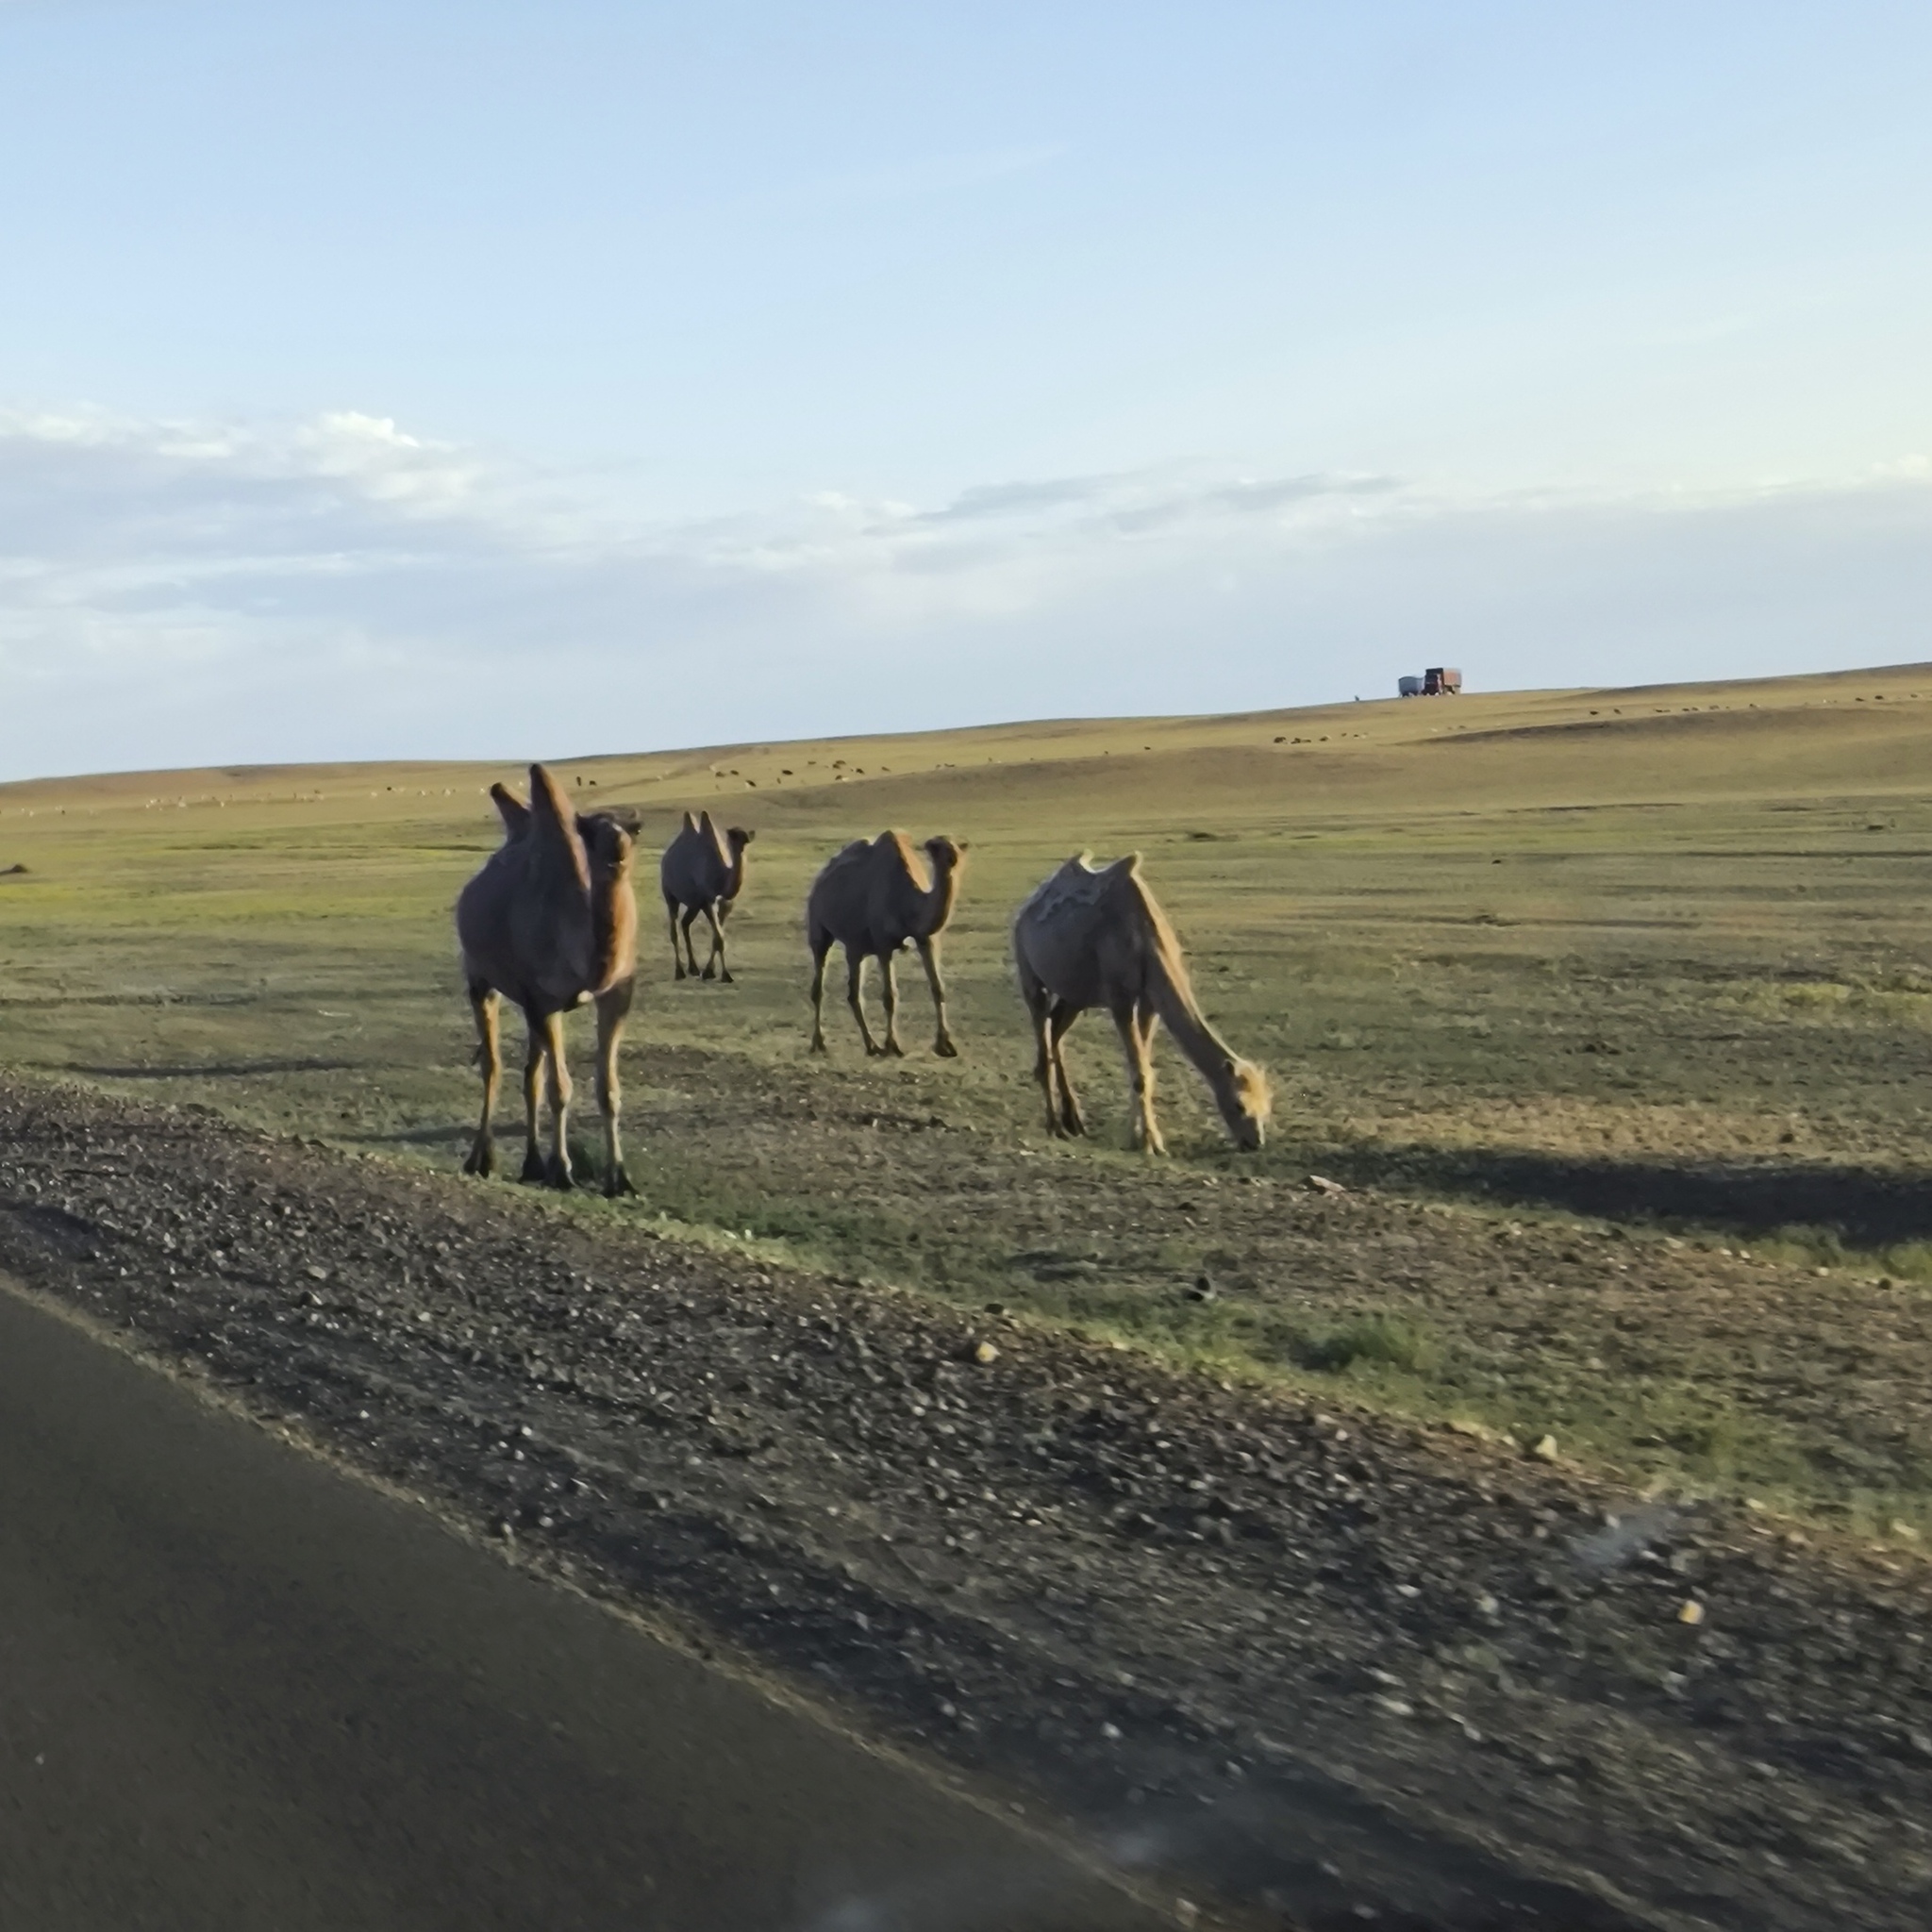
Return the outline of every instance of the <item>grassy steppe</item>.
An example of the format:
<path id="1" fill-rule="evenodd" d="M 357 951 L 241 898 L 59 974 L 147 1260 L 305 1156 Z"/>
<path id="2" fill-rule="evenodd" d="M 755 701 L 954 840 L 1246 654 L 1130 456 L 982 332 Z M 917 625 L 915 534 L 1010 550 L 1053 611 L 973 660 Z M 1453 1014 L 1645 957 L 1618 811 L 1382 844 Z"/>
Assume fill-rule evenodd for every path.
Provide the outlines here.
<path id="1" fill-rule="evenodd" d="M 1932 1187 L 1922 1147 L 1932 1062 L 1932 666 L 1753 684 L 1481 696 L 1219 718 L 1056 724 L 558 763 L 584 794 L 642 810 L 643 991 L 626 1060 L 638 1206 L 570 1205 L 584 1217 L 641 1212 L 806 1265 L 1032 1310 L 1246 1374 L 1293 1377 L 1362 1401 L 1470 1418 L 1674 1483 L 1736 1488 L 1870 1528 L 1932 1522 Z M 428 764 L 142 774 L 0 787 L 0 1065 L 184 1103 L 396 1158 L 456 1164 L 475 1099 L 447 908 L 496 837 L 483 788 L 505 769 Z M 1109 1027 L 1090 1018 L 1070 1044 L 1098 1138 L 1068 1149 L 1043 1136 L 1004 941 L 1011 905 L 1059 858 L 1138 849 L 1191 950 L 1201 996 L 1229 1039 L 1275 1074 L 1276 1135 L 1258 1158 L 1228 1151 L 1189 1072 L 1165 1051 L 1162 1112 L 1177 1158 L 1153 1168 L 1124 1151 L 1124 1100 Z M 800 908 L 810 874 L 836 844 L 888 824 L 970 840 L 969 873 L 946 954 L 964 1061 L 868 1065 L 840 1008 L 830 1065 L 808 1063 Z M 750 889 L 732 927 L 737 987 L 675 986 L 655 900 L 655 853 L 683 807 L 756 826 Z M 917 968 L 903 974 L 909 1044 L 930 1038 Z M 1360 1191 L 1339 1204 L 1306 1192 L 1311 1170 Z"/>

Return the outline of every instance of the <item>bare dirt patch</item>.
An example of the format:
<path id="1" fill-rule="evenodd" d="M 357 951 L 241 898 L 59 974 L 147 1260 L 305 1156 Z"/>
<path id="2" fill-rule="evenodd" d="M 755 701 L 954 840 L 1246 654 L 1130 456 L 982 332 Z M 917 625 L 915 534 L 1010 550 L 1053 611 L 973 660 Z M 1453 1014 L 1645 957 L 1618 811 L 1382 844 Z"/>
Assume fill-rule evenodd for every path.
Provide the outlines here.
<path id="1" fill-rule="evenodd" d="M 0 1266 L 374 1472 L 604 1590 L 674 1612 L 881 1731 L 1013 1786 L 1243 1924 L 1435 1925 L 1921 1926 L 1932 1916 L 1932 1597 L 1919 1558 L 1800 1534 L 1727 1503 L 1673 1507 L 1505 1444 L 1210 1377 L 1003 1313 L 797 1274 L 661 1237 L 617 1213 L 429 1176 L 98 1094 L 0 1088 Z M 1393 1264 L 1432 1223 L 1398 1202 L 1313 1196 L 1275 1214 L 1274 1240 Z M 1531 1229 L 1525 1276 L 1560 1276 L 1576 1237 Z M 1669 1307 L 1668 1273 L 1627 1289 Z"/>

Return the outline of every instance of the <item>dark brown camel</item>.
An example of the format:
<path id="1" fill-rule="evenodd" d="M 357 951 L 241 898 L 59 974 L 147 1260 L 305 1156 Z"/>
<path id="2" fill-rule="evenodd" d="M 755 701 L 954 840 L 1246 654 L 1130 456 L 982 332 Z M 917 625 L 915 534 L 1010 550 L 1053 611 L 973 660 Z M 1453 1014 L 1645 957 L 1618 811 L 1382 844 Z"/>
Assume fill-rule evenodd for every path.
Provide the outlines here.
<path id="1" fill-rule="evenodd" d="M 483 1093 L 481 1118 L 464 1172 L 488 1176 L 494 1169 L 491 1118 L 501 1072 L 498 997 L 510 998 L 524 1012 L 528 1042 L 525 1077 L 526 1149 L 522 1177 L 565 1190 L 573 1186 L 566 1119 L 572 1091 L 564 1047 L 562 1014 L 591 1001 L 597 1012 L 597 1100 L 605 1129 L 605 1193 L 635 1192 L 624 1166 L 619 1133 L 618 1046 L 634 991 L 636 908 L 630 875 L 632 837 L 610 813 L 577 816 L 558 784 L 541 765 L 532 765 L 529 807 L 500 785 L 491 790 L 508 834 L 505 842 L 463 889 L 455 909 L 465 979 L 478 1031 Z M 537 1110 L 546 1067 L 553 1139 L 547 1162 L 540 1149 Z"/>
<path id="2" fill-rule="evenodd" d="M 743 887 L 746 848 L 755 837 L 754 831 L 735 826 L 721 833 L 707 809 L 697 821 L 686 810 L 680 829 L 661 856 L 660 884 L 667 909 L 676 980 L 689 976 L 733 982 L 726 957 L 724 925 Z M 691 939 L 691 925 L 701 914 L 708 922 L 711 938 L 711 953 L 700 974 Z M 680 912 L 682 916 L 683 953 L 679 949 Z"/>
<path id="3" fill-rule="evenodd" d="M 941 835 L 924 841 L 930 874 L 903 833 L 888 830 L 872 841 L 855 841 L 827 862 L 811 888 L 807 909 L 808 938 L 814 964 L 811 994 L 814 1019 L 811 1051 L 825 1052 L 822 1012 L 826 958 L 834 942 L 842 945 L 847 960 L 848 999 L 869 1056 L 904 1054 L 896 1033 L 897 997 L 893 957 L 908 942 L 917 947 L 937 1008 L 936 1054 L 955 1058 L 958 1052 L 950 1035 L 938 955 L 939 939 L 954 909 L 966 846 Z M 874 1039 L 861 1004 L 865 962 L 873 958 L 881 964 L 887 1026 L 883 1045 Z"/>

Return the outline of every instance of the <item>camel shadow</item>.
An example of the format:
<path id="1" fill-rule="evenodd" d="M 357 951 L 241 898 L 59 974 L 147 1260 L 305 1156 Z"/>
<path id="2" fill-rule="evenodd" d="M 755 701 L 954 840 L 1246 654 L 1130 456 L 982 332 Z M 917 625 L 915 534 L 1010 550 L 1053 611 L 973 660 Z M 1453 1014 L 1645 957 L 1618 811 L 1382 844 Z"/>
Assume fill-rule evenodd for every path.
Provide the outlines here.
<path id="1" fill-rule="evenodd" d="M 1431 1191 L 1519 1208 L 1554 1208 L 1604 1220 L 1725 1229 L 1743 1236 L 1766 1236 L 1784 1229 L 1824 1232 L 1849 1248 L 1878 1249 L 1932 1237 L 1932 1171 L 1863 1168 L 1809 1162 L 1624 1159 L 1493 1148 L 1447 1150 L 1409 1145 L 1359 1160 L 1364 1182 L 1420 1186 Z"/>
<path id="2" fill-rule="evenodd" d="M 75 1065 L 71 1071 L 92 1077 L 134 1080 L 278 1076 L 298 1074 L 355 1071 L 360 1063 L 341 1058 L 301 1058 L 218 1061 L 198 1064 Z"/>

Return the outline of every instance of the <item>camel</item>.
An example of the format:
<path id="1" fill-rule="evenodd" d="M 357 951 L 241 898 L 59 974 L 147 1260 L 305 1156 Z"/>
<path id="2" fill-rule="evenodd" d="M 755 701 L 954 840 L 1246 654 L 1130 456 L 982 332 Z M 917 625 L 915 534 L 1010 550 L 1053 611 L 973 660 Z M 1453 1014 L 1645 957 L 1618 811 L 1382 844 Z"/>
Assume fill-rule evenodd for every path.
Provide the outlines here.
<path id="1" fill-rule="evenodd" d="M 733 826 L 721 835 L 708 809 L 696 820 L 686 810 L 680 829 L 664 852 L 660 864 L 660 884 L 667 909 L 676 980 L 691 977 L 733 983 L 725 954 L 724 925 L 744 884 L 745 849 L 755 837 L 754 831 Z M 711 952 L 700 974 L 691 939 L 691 925 L 702 913 L 710 929 Z M 679 911 L 682 915 L 683 953 L 679 949 Z"/>
<path id="2" fill-rule="evenodd" d="M 477 1029 L 483 1087 L 481 1117 L 464 1172 L 485 1177 L 495 1170 L 491 1121 L 502 1066 L 498 1034 L 498 997 L 508 997 L 523 1009 L 528 1040 L 525 1077 L 526 1148 L 522 1178 L 566 1190 L 574 1187 L 566 1127 L 572 1087 L 564 1049 L 562 1014 L 591 1001 L 597 1015 L 596 1095 L 605 1133 L 604 1191 L 610 1196 L 636 1192 L 624 1166 L 619 1133 L 618 1046 L 634 993 L 637 912 L 630 874 L 632 836 L 611 812 L 579 816 L 549 771 L 533 764 L 528 807 L 500 784 L 491 789 L 508 835 L 504 843 L 464 888 L 457 902 L 456 919 L 466 985 Z M 540 1148 L 538 1114 L 546 1068 L 552 1139 L 547 1161 Z"/>
<path id="3" fill-rule="evenodd" d="M 1087 1126 L 1065 1069 L 1060 1042 L 1077 1016 L 1091 1007 L 1104 1007 L 1112 1013 L 1124 1051 L 1134 1106 L 1133 1144 L 1155 1156 L 1166 1152 L 1154 1108 L 1153 1036 L 1161 1021 L 1205 1078 L 1236 1144 L 1247 1151 L 1261 1147 L 1272 1099 L 1266 1073 L 1233 1053 L 1208 1024 L 1195 1001 L 1177 935 L 1141 877 L 1138 853 L 1098 869 L 1086 853 L 1070 859 L 1030 895 L 1014 917 L 1013 947 L 1021 991 L 1032 1016 L 1038 1046 L 1036 1075 L 1044 1092 L 1049 1133 L 1068 1137 L 1084 1134 Z"/>
<path id="4" fill-rule="evenodd" d="M 811 887 L 807 908 L 808 936 L 814 965 L 812 1053 L 827 1051 L 822 1024 L 826 958 L 835 941 L 845 949 L 849 1001 L 869 1056 L 904 1056 L 896 1032 L 895 956 L 908 941 L 916 947 L 928 978 L 938 1020 L 934 1053 L 951 1058 L 958 1054 L 947 1024 L 944 990 L 938 959 L 938 941 L 954 909 L 966 844 L 940 835 L 924 842 L 930 874 L 905 834 L 888 829 L 872 841 L 855 841 L 828 861 Z M 866 960 L 876 958 L 883 974 L 886 1032 L 883 1045 L 874 1040 L 861 1003 Z"/>

